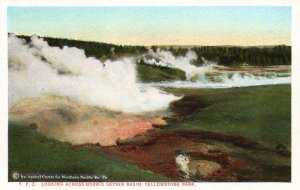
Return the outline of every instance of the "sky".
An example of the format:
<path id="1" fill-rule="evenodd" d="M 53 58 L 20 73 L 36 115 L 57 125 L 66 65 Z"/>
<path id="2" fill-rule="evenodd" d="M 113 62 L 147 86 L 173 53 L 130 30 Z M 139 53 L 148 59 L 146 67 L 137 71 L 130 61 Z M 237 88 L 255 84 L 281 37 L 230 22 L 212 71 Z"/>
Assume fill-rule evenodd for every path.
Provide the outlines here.
<path id="1" fill-rule="evenodd" d="M 35 34 L 43 36 L 67 38 L 127 45 L 239 45 L 243 46 L 256 45 L 273 45 L 282 44 L 291 45 L 291 7 L 287 6 L 245 6 L 223 7 L 225 6 L 179 7 L 162 6 L 160 7 L 8 7 L 7 13 L 8 25 L 8 32 L 12 32 L 16 34 L 22 34 L 31 35 Z"/>

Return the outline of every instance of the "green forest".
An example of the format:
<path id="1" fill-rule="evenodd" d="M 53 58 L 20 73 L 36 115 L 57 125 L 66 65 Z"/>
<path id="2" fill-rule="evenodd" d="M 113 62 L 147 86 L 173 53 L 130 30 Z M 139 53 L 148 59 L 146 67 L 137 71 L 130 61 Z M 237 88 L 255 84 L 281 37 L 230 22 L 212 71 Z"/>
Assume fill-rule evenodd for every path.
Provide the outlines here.
<path id="1" fill-rule="evenodd" d="M 204 62 L 202 58 L 204 58 L 209 61 L 214 61 L 221 65 L 228 66 L 236 66 L 247 65 L 260 66 L 283 65 L 291 65 L 291 46 L 281 45 L 275 46 L 251 46 L 247 47 L 235 46 L 202 46 L 190 48 L 197 54 L 198 58 L 192 63 L 197 66 L 201 66 Z M 171 51 L 174 56 L 183 56 L 187 53 L 188 49 L 186 48 L 175 48 L 171 47 L 167 50 Z M 156 52 L 157 47 L 152 46 L 151 48 Z"/>
<path id="2" fill-rule="evenodd" d="M 146 47 L 142 46 L 133 46 L 119 45 L 104 43 L 88 41 L 75 40 L 69 39 L 57 38 L 47 37 L 43 37 L 44 40 L 47 41 L 50 46 L 57 46 L 61 48 L 65 46 L 74 47 L 76 47 L 84 50 L 87 57 L 93 57 L 97 58 L 101 60 L 114 59 L 116 59 L 122 56 L 130 55 L 134 55 L 142 53 L 144 53 L 147 51 Z M 21 38 L 25 39 L 28 44 L 30 41 L 30 36 L 17 35 L 20 39 Z"/>
<path id="3" fill-rule="evenodd" d="M 247 47 L 237 46 L 202 46 L 190 48 L 196 53 L 198 57 L 192 64 L 199 66 L 203 64 L 203 58 L 209 61 L 213 61 L 225 66 L 238 66 L 247 65 L 260 66 L 283 65 L 291 65 L 291 46 L 281 45 L 276 46 L 251 46 Z M 103 61 L 109 59 L 116 59 L 125 56 L 132 56 L 147 52 L 147 47 L 143 46 L 139 46 L 117 45 L 113 44 L 78 40 L 65 39 L 61 38 L 43 37 L 44 40 L 47 41 L 50 46 L 57 46 L 62 48 L 63 46 L 76 47 L 84 50 L 87 57 L 94 57 Z M 165 49 L 171 52 L 175 56 L 184 56 L 187 52 L 189 48 L 181 47 L 177 48 L 172 46 L 168 48 L 156 46 L 151 46 L 151 48 L 155 53 L 158 48 Z M 20 35 L 17 37 L 25 39 L 28 42 L 30 42 L 30 36 L 24 36 Z"/>
<path id="4" fill-rule="evenodd" d="M 226 46 L 222 47 L 214 46 L 207 46 L 192 48 L 193 52 L 194 50 L 198 56 L 198 60 L 197 61 L 201 63 L 202 61 L 201 56 L 208 60 L 217 62 L 221 65 L 229 66 L 242 65 L 246 64 L 249 65 L 261 66 L 280 65 L 291 65 L 291 46 L 279 45 L 275 46 L 251 47 L 230 47 Z"/>

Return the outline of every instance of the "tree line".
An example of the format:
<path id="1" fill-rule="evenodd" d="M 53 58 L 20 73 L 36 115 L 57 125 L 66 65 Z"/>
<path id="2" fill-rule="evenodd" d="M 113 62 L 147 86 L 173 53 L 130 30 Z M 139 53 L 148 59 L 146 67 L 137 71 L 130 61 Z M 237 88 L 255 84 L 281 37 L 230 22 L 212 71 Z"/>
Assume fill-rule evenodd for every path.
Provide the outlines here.
<path id="1" fill-rule="evenodd" d="M 259 66 L 282 65 L 291 65 L 291 46 L 281 45 L 274 46 L 260 46 L 262 47 L 256 46 L 245 47 L 231 46 L 202 46 L 190 48 L 197 54 L 198 58 L 191 63 L 198 66 L 203 64 L 204 62 L 202 58 L 205 58 L 206 60 L 215 62 L 221 65 L 230 66 L 250 65 Z M 175 56 L 185 56 L 189 48 L 179 47 L 172 47 L 172 46 L 168 48 L 162 47 L 159 49 L 167 50 L 171 52 Z M 152 45 L 152 49 L 155 53 L 158 47 Z"/>
<path id="2" fill-rule="evenodd" d="M 87 41 L 76 40 L 60 38 L 44 37 L 43 38 L 44 40 L 48 42 L 49 46 L 56 46 L 61 48 L 65 46 L 74 47 L 76 47 L 84 50 L 87 57 L 94 57 L 98 59 L 113 59 L 118 57 L 118 55 L 134 55 L 147 52 L 147 48 L 143 46 L 118 45 L 106 43 Z M 28 44 L 31 40 L 30 41 L 30 36 L 18 35 L 19 38 L 25 39 Z"/>
<path id="3" fill-rule="evenodd" d="M 281 45 L 275 46 L 251 47 L 233 47 L 211 46 L 195 47 L 191 49 L 197 53 L 198 59 L 196 60 L 196 64 L 200 64 L 204 62 L 201 57 L 203 57 L 207 60 L 216 62 L 222 65 L 228 66 L 251 65 L 259 66 L 282 65 L 291 65 L 291 46 Z"/>
<path id="4" fill-rule="evenodd" d="M 191 63 L 199 66 L 203 64 L 203 60 L 202 57 L 209 61 L 214 61 L 221 65 L 230 66 L 250 65 L 259 66 L 282 65 L 291 65 L 291 46 L 281 45 L 276 46 L 248 47 L 226 46 L 202 46 L 190 48 L 199 56 L 196 60 Z M 60 38 L 44 37 L 42 38 L 47 41 L 50 46 L 57 46 L 61 48 L 64 46 L 75 47 L 80 49 L 84 49 L 85 53 L 87 57 L 94 57 L 98 59 L 104 60 L 109 59 L 116 59 L 127 55 L 136 55 L 147 52 L 147 48 L 144 46 L 140 46 L 118 45 L 106 43 L 87 41 L 76 40 Z M 172 47 L 166 48 L 160 48 L 169 50 L 174 56 L 184 56 L 187 52 L 189 48 L 176 47 Z M 17 35 L 19 38 L 23 38 L 28 42 L 30 42 L 30 36 Z M 156 52 L 158 47 L 153 45 L 151 48 Z"/>

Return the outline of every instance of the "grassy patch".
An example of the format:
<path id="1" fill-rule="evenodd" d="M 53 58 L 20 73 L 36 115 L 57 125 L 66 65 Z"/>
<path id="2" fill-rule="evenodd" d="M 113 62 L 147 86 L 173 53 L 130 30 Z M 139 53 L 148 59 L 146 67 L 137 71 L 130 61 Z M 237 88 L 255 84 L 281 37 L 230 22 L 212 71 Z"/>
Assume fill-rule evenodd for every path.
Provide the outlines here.
<path id="1" fill-rule="evenodd" d="M 147 64 L 141 61 L 142 62 L 137 63 L 137 67 L 138 79 L 143 82 L 157 82 L 161 81 L 180 80 L 184 80 L 186 79 L 185 72 L 179 69 L 175 68 L 171 68 Z"/>
<path id="2" fill-rule="evenodd" d="M 68 144 L 49 139 L 36 131 L 20 125 L 20 123 L 10 122 L 9 127 L 9 172 L 10 180 L 12 180 L 11 175 L 14 170 L 24 174 L 34 174 L 38 173 L 43 174 L 76 174 L 105 175 L 108 177 L 107 181 L 160 181 L 167 180 L 167 178 L 149 171 L 143 170 L 134 165 L 129 164 L 122 160 L 109 158 L 100 149 L 96 151 L 92 151 L 87 148 L 81 147 L 73 147 Z"/>
<path id="3" fill-rule="evenodd" d="M 176 126 L 175 130 L 201 130 L 225 133 L 226 134 L 239 135 L 256 141 L 268 147 L 273 148 L 281 144 L 290 149 L 291 145 L 291 85 L 273 85 L 271 86 L 266 86 L 226 89 L 167 89 L 172 93 L 180 95 L 193 95 L 201 98 L 201 100 L 209 102 L 211 106 L 194 112 L 192 116 L 193 119 L 174 124 L 172 125 Z"/>

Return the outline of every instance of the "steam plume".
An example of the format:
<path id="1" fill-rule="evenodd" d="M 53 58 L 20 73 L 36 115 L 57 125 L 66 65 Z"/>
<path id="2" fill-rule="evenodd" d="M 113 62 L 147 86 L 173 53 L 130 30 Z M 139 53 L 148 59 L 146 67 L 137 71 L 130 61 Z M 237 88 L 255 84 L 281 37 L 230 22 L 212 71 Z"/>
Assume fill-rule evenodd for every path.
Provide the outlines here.
<path id="1" fill-rule="evenodd" d="M 172 95 L 163 93 L 157 88 L 149 86 L 144 86 L 136 82 L 136 76 L 135 65 L 132 59 L 126 58 L 116 61 L 107 61 L 103 63 L 94 58 L 87 58 L 83 50 L 77 48 L 64 46 L 62 49 L 58 47 L 50 47 L 47 42 L 40 38 L 35 36 L 31 37 L 31 43 L 27 45 L 25 40 L 19 38 L 14 35 L 10 35 L 8 39 L 9 88 L 9 105 L 11 106 L 18 100 L 27 97 L 32 97 L 44 94 L 54 94 L 67 96 L 90 104 L 95 104 L 113 110 L 136 113 L 160 110 L 168 108 L 170 102 L 179 98 Z"/>
<path id="2" fill-rule="evenodd" d="M 213 64 L 205 64 L 201 67 L 197 67 L 197 66 L 191 64 L 191 60 L 192 61 L 198 58 L 195 52 L 190 50 L 184 55 L 186 56 L 179 56 L 177 57 L 173 55 L 170 51 L 164 50 L 157 48 L 157 50 L 155 53 L 152 49 L 148 49 L 149 56 L 153 58 L 144 60 L 146 63 L 156 65 L 173 68 L 177 68 L 184 71 L 188 80 L 190 80 L 192 76 L 198 73 L 204 72 L 208 70 L 212 69 Z"/>
<path id="3" fill-rule="evenodd" d="M 153 83 L 150 85 L 162 86 L 166 87 L 189 88 L 223 88 L 240 87 L 251 86 L 264 85 L 283 84 L 290 83 L 291 79 L 289 71 L 280 71 L 280 67 L 278 66 L 279 71 L 250 71 L 248 72 L 240 70 L 232 71 L 221 70 L 226 67 L 218 66 L 216 63 L 208 61 L 203 58 L 203 65 L 198 67 L 190 63 L 198 57 L 194 51 L 190 50 L 183 56 L 175 56 L 169 51 L 158 48 L 155 53 L 151 48 L 148 51 L 149 56 L 145 56 L 143 60 L 147 63 L 151 65 L 157 65 L 172 68 L 176 68 L 180 69 L 184 71 L 186 75 L 187 81 L 177 81 L 165 82 Z"/>

